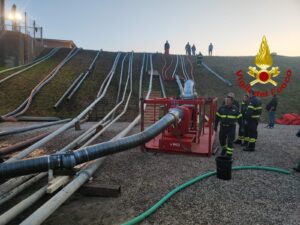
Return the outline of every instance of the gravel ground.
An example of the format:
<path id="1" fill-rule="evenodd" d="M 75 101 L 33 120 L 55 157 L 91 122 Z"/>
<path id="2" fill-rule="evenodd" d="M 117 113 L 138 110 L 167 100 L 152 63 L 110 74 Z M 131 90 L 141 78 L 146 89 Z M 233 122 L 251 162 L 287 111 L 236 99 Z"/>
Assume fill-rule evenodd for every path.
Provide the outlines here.
<path id="1" fill-rule="evenodd" d="M 273 224 L 296 225 L 300 224 L 300 174 L 292 172 L 292 175 L 285 175 L 264 171 L 234 171 L 229 182 L 212 177 L 199 182 L 176 194 L 154 214 L 147 218 L 142 224 L 199 224 L 203 225 L 236 224 L 258 225 Z M 185 155 L 167 154 L 142 153 L 138 147 L 129 151 L 107 157 L 103 165 L 96 173 L 93 181 L 102 184 L 111 184 L 122 185 L 122 194 L 116 198 L 87 197 L 77 193 L 71 198 L 46 220 L 45 224 L 59 224 L 63 225 L 72 224 L 120 224 L 133 218 L 149 208 L 168 192 L 177 186 L 205 172 L 215 170 L 215 157 L 206 158 Z M 259 124 L 259 138 L 256 152 L 243 152 L 240 147 L 236 147 L 234 153 L 234 166 L 241 165 L 253 165 L 274 166 L 292 171 L 292 167 L 296 166 L 300 158 L 300 140 L 295 135 L 300 126 L 276 126 L 274 130 L 264 128 L 265 124 Z M 121 123 L 116 125 L 103 137 L 107 139 L 113 136 L 115 132 L 125 127 L 127 123 Z M 59 137 L 60 141 L 69 141 L 82 131 L 76 132 L 71 129 L 66 136 Z M 58 148 L 49 144 L 46 149 Z M 62 144 L 56 141 L 55 145 Z M 140 129 L 136 128 L 135 133 Z"/>

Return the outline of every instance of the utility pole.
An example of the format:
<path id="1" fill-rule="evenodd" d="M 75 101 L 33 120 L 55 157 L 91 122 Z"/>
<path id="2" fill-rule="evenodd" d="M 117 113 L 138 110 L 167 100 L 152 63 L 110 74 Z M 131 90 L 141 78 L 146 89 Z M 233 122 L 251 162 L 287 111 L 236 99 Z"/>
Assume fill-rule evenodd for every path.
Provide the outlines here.
<path id="1" fill-rule="evenodd" d="M 24 12 L 24 27 L 25 31 L 24 32 L 26 36 L 27 34 L 27 12 Z"/>
<path id="2" fill-rule="evenodd" d="M 13 16 L 12 23 L 12 31 L 17 31 L 17 20 L 16 15 L 17 13 L 16 12 L 17 8 L 15 4 L 13 4 L 11 12 L 12 12 L 12 18 Z"/>
<path id="3" fill-rule="evenodd" d="M 33 37 L 35 41 L 36 26 L 35 19 L 33 22 Z"/>
<path id="4" fill-rule="evenodd" d="M 44 46 L 43 41 L 43 27 L 40 27 L 41 36 L 41 40 L 42 46 Z"/>
<path id="5" fill-rule="evenodd" d="M 24 36 L 23 34 L 24 40 L 24 62 L 25 64 L 28 63 L 29 59 L 29 50 L 28 46 L 27 33 L 27 14 L 28 13 L 24 12 Z"/>
<path id="6" fill-rule="evenodd" d="M 0 30 L 5 30 L 5 0 L 0 0 Z"/>

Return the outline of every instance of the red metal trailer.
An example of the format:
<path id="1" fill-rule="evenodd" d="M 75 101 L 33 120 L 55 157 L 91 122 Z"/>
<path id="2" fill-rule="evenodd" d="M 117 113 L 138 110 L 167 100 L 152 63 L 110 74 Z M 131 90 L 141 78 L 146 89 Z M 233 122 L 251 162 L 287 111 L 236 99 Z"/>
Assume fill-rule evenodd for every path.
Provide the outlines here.
<path id="1" fill-rule="evenodd" d="M 170 126 L 164 131 L 144 145 L 144 149 L 152 151 L 158 151 L 191 154 L 198 154 L 206 156 L 210 156 L 212 153 L 212 148 L 215 136 L 213 126 L 215 115 L 217 108 L 217 98 L 198 98 L 190 100 L 167 98 L 158 98 L 154 99 L 142 100 L 141 109 L 141 131 L 145 130 L 145 116 L 144 105 L 147 104 L 147 117 L 149 120 L 149 114 L 152 115 L 151 123 L 155 123 L 157 120 L 168 112 L 170 108 L 181 106 L 184 112 L 184 118 L 176 124 Z"/>

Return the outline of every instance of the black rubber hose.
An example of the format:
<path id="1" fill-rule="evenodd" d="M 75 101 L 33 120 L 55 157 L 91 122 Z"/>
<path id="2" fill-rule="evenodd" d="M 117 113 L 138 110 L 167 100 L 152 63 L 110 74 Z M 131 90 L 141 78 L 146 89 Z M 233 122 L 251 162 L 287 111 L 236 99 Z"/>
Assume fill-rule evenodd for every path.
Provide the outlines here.
<path id="1" fill-rule="evenodd" d="M 24 175 L 30 174 L 38 172 L 45 172 L 51 169 L 70 169 L 79 164 L 99 158 L 108 155 L 113 154 L 127 150 L 143 144 L 147 142 L 156 136 L 170 125 L 174 123 L 183 118 L 184 114 L 182 109 L 180 107 L 172 109 L 164 116 L 158 121 L 143 132 L 119 139 L 120 140 L 106 142 L 83 148 L 70 153 L 56 154 L 18 161 L 2 164 L 0 164 L 0 178 L 7 178 Z"/>

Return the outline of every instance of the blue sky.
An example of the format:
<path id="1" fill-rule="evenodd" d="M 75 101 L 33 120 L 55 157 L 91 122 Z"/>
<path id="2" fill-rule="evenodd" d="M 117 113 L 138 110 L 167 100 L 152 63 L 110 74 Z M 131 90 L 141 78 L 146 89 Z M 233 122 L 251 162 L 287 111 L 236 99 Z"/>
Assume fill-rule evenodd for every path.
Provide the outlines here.
<path id="1" fill-rule="evenodd" d="M 214 43 L 214 55 L 255 55 L 258 51 L 262 36 L 266 35 L 271 52 L 276 52 L 281 55 L 300 56 L 300 0 L 164 0 L 91 0 L 87 1 L 79 0 L 6 0 L 6 8 L 10 9 L 14 2 L 21 12 L 27 11 L 30 21 L 35 19 L 38 25 L 43 26 L 45 38 L 69 39 L 74 41 L 79 46 L 88 49 L 101 49 L 111 51 L 129 51 L 133 50 L 137 52 L 162 52 L 164 41 L 169 40 L 171 47 L 171 53 L 183 54 L 186 41 L 196 45 L 197 49 L 207 55 L 207 49 L 210 42 Z"/>

